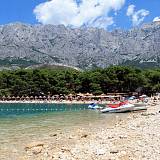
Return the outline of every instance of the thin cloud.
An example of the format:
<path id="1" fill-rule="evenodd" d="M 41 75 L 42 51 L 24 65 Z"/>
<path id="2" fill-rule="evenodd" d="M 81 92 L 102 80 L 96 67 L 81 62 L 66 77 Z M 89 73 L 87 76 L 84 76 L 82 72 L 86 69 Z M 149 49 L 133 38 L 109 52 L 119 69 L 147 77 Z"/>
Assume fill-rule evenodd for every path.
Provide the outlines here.
<path id="1" fill-rule="evenodd" d="M 135 10 L 135 5 L 132 5 L 128 6 L 128 7 L 126 15 L 131 18 L 132 24 L 133 26 L 137 26 L 144 21 L 145 17 L 149 15 L 150 12 L 144 9 L 143 9 L 136 11 Z"/>
<path id="2" fill-rule="evenodd" d="M 113 17 L 109 16 L 110 11 L 114 11 L 115 12 L 121 9 L 125 3 L 125 0 L 79 0 L 78 3 L 74 0 L 52 0 L 40 4 L 34 9 L 34 13 L 36 16 L 36 18 L 40 23 L 45 24 L 53 24 L 57 25 L 59 24 L 63 24 L 66 26 L 70 26 L 79 27 L 84 25 L 87 26 L 92 26 L 102 28 L 107 28 L 107 26 L 114 24 Z"/>
<path id="3" fill-rule="evenodd" d="M 160 15 L 159 17 L 155 17 L 153 20 L 153 22 L 160 22 Z"/>

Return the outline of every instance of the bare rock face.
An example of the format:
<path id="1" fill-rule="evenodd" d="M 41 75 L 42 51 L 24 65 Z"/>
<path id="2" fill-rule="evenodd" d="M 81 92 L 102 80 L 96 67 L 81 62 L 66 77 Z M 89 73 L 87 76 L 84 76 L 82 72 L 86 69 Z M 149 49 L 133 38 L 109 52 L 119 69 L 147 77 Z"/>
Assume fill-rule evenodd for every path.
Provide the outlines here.
<path id="1" fill-rule="evenodd" d="M 73 29 L 65 27 L 62 25 L 55 26 L 53 25 L 31 25 L 16 23 L 0 26 L 0 67 L 11 66 L 26 67 L 34 65 L 48 64 L 51 65 L 56 64 L 60 64 L 72 66 L 77 67 L 84 69 L 96 67 L 105 67 L 111 65 L 123 64 L 126 65 L 133 65 L 142 67 L 146 67 L 150 66 L 152 67 L 160 65 L 160 24 L 155 22 L 150 24 L 144 25 L 140 28 L 134 28 L 128 31 L 119 30 L 115 30 L 111 32 L 108 32 L 102 29 L 90 28 L 85 28 Z"/>

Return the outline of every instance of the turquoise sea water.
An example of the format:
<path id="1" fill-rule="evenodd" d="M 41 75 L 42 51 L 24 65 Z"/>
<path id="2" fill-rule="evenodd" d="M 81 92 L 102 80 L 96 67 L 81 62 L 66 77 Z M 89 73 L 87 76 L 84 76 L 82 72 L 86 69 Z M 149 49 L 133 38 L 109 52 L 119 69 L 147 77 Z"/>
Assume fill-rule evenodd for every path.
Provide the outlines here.
<path id="1" fill-rule="evenodd" d="M 95 121 L 101 117 L 101 115 L 97 112 L 88 110 L 88 105 L 82 104 L 71 104 L 73 105 L 67 104 L 0 104 L 0 130 L 3 131 L 3 129 L 6 133 L 11 130 L 23 130 L 23 128 L 28 129 L 39 128 L 39 130 L 46 128 L 49 129 L 50 127 L 54 129 L 78 125 L 85 124 Z M 1 134 L 3 132 L 0 132 L 0 136 Z M 1 140 L 1 135 L 0 138 Z"/>
<path id="2" fill-rule="evenodd" d="M 76 104 L 77 105 L 63 104 L 0 104 L 0 159 L 5 159 L 5 157 L 11 153 L 15 148 L 19 151 L 24 149 L 25 144 L 32 141 L 36 140 L 41 140 L 47 138 L 51 134 L 57 132 L 57 130 L 61 130 L 64 132 L 71 129 L 73 127 L 81 127 L 85 125 L 89 125 L 103 118 L 102 115 L 97 112 L 88 110 L 87 107 L 89 105 L 80 104 L 82 105 Z"/>
<path id="3" fill-rule="evenodd" d="M 88 110 L 87 107 L 89 105 L 84 105 L 74 104 L 70 105 L 64 104 L 0 104 L 0 139 L 1 143 L 5 139 L 11 138 L 18 135 L 19 134 L 23 134 L 24 136 L 37 135 L 41 135 L 46 132 L 53 131 L 59 128 L 61 129 L 70 127 L 74 126 L 83 125 L 94 122 L 95 121 L 101 117 L 99 113 L 92 111 Z"/>
<path id="4" fill-rule="evenodd" d="M 64 133 L 69 131 L 73 128 L 77 127 L 92 126 L 92 124 L 97 123 L 105 122 L 106 125 L 110 125 L 114 124 L 116 119 L 114 114 L 100 114 L 98 111 L 88 110 L 88 105 L 82 104 L 43 104 L 0 104 L 0 159 L 8 159 L 5 157 L 9 157 L 16 148 L 17 152 L 24 153 L 24 146 L 28 143 L 34 141 L 44 140 L 48 138 L 51 134 L 59 132 L 63 132 Z"/>
<path id="5" fill-rule="evenodd" d="M 88 105 L 82 104 L 50 104 L 43 104 L 45 103 L 37 104 L 22 104 L 18 103 L 16 104 L 0 104 L 0 118 L 4 117 L 13 116 L 22 115 L 20 116 L 35 114 L 51 112 L 60 112 L 77 111 L 86 110 Z"/>

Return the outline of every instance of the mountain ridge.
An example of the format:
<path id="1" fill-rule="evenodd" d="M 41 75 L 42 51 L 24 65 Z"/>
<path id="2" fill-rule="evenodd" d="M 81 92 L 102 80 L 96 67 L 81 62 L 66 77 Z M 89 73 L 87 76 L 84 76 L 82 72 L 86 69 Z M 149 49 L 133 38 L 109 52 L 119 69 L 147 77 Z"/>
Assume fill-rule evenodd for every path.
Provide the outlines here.
<path id="1" fill-rule="evenodd" d="M 88 69 L 98 67 L 104 68 L 110 65 L 132 65 L 140 67 L 160 67 L 160 22 L 153 22 L 155 23 L 145 24 L 139 28 L 135 28 L 128 30 L 116 30 L 109 32 L 103 29 L 91 28 L 72 28 L 66 27 L 62 25 L 54 26 L 56 25 L 42 25 L 40 24 L 32 25 L 21 23 L 12 23 L 5 25 L 0 25 L 0 67 L 8 66 L 28 67 L 33 65 L 44 64 L 52 65 L 57 64 L 72 66 L 77 67 L 83 69 Z"/>

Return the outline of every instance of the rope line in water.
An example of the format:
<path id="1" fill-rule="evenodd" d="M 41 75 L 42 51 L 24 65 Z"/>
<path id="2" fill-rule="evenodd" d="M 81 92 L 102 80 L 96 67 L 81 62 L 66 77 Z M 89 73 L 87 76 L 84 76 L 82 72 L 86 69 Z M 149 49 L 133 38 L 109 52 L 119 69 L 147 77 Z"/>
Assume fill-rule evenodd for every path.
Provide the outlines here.
<path id="1" fill-rule="evenodd" d="M 6 109 L 1 108 L 0 111 L 3 112 L 10 112 L 10 111 L 14 112 L 14 111 L 18 112 L 23 111 L 21 112 L 29 111 L 27 112 L 32 111 L 73 111 L 71 110 L 75 111 L 82 110 L 86 110 L 86 108 L 80 108 L 76 109 L 78 108 L 72 108 L 74 109 L 70 108 L 66 109 L 68 108 L 61 109 L 63 108 L 56 109 L 58 108 L 53 109 L 53 108 L 48 109 L 48 108 L 41 109 L 43 108 L 37 109 L 39 108 L 33 109 L 25 108 L 21 109 L 17 108 L 19 109 L 10 109 L 6 108 Z"/>

